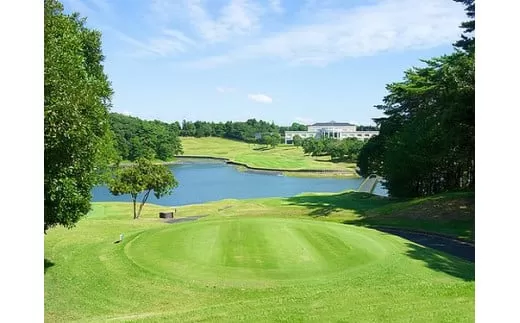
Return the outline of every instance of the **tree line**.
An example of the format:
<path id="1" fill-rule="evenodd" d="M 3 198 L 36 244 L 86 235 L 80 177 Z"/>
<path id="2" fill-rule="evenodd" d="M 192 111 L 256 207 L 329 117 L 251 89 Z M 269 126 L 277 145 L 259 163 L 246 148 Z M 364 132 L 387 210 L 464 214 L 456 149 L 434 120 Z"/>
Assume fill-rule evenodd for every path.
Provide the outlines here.
<path id="1" fill-rule="evenodd" d="M 386 181 L 385 185 L 392 196 L 401 197 L 425 196 L 453 190 L 473 190 L 475 183 L 475 73 L 474 0 L 453 0 L 464 4 L 466 13 L 470 20 L 462 23 L 463 33 L 460 40 L 454 44 L 454 53 L 424 60 L 425 67 L 415 67 L 405 71 L 404 81 L 392 83 L 386 86 L 388 93 L 383 99 L 383 103 L 375 107 L 383 111 L 384 117 L 374 120 L 380 128 L 380 135 L 370 139 L 359 154 L 358 165 L 363 176 L 376 173 L 384 177 Z"/>
<path id="2" fill-rule="evenodd" d="M 242 141 L 251 143 L 258 142 L 259 136 L 274 136 L 281 139 L 281 136 L 288 130 L 297 130 L 302 131 L 307 130 L 307 126 L 295 122 L 290 127 L 279 126 L 270 121 L 270 123 L 262 120 L 257 120 L 253 118 L 243 122 L 234 122 L 230 121 L 224 122 L 215 122 L 197 121 L 193 122 L 184 120 L 180 126 L 180 136 L 197 137 L 218 137 Z"/>
<path id="3" fill-rule="evenodd" d="M 245 122 L 213 122 L 197 121 L 193 122 L 189 121 L 166 123 L 158 120 L 150 121 L 117 113 L 109 113 L 110 127 L 113 133 L 115 147 L 121 160 L 135 161 L 139 158 L 156 159 L 166 161 L 183 152 L 180 136 L 199 137 L 218 137 L 247 142 L 263 144 L 273 147 L 282 142 L 281 131 L 286 129 L 295 130 L 306 128 L 306 126 L 294 123 L 289 127 L 282 127 L 260 120 L 250 119 Z"/>
<path id="4" fill-rule="evenodd" d="M 182 154 L 183 150 L 179 137 L 217 137 L 265 145 L 274 147 L 283 142 L 285 131 L 306 131 L 308 126 L 295 122 L 290 126 L 279 126 L 271 122 L 267 122 L 262 120 L 250 119 L 244 122 L 235 122 L 229 121 L 225 122 L 187 121 L 167 123 L 156 120 L 152 121 L 142 120 L 138 118 L 117 113 L 110 113 L 110 123 L 115 139 L 115 146 L 122 160 L 134 161 L 141 157 L 150 159 L 169 160 L 178 154 Z M 358 126 L 358 130 L 377 130 L 376 126 Z"/>

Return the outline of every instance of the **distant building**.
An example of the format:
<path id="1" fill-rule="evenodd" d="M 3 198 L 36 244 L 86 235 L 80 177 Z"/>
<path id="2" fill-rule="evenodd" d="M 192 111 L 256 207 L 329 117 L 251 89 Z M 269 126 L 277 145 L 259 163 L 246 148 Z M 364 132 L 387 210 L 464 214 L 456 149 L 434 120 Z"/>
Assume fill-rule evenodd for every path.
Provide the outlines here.
<path id="1" fill-rule="evenodd" d="M 336 139 L 355 138 L 361 140 L 367 140 L 374 136 L 378 135 L 380 131 L 356 131 L 357 126 L 349 123 L 340 123 L 332 121 L 327 123 L 317 123 L 308 126 L 308 131 L 285 131 L 285 144 L 292 144 L 294 136 L 299 135 L 302 139 L 311 138 L 321 138 L 328 137 Z"/>

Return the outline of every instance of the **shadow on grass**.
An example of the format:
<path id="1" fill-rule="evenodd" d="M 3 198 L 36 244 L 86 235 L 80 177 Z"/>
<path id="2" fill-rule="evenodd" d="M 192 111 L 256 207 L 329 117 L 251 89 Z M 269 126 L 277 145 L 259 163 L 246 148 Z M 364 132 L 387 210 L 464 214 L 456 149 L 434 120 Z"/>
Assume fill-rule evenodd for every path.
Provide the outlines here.
<path id="1" fill-rule="evenodd" d="M 337 159 L 324 160 L 320 159 L 316 159 L 314 160 L 318 162 L 331 163 L 354 163 L 356 162 L 346 158 L 339 159 L 335 158 Z"/>
<path id="2" fill-rule="evenodd" d="M 335 212 L 343 210 L 351 210 L 358 216 L 362 217 L 368 210 L 382 206 L 392 202 L 391 199 L 379 196 L 372 195 L 368 193 L 356 192 L 353 191 L 339 194 L 325 195 L 306 195 L 290 197 L 285 200 L 292 205 L 305 206 L 310 210 L 309 215 L 314 217 L 327 216 Z"/>
<path id="3" fill-rule="evenodd" d="M 447 257 L 438 251 L 415 244 L 411 243 L 405 243 L 408 248 L 406 255 L 413 259 L 419 260 L 425 263 L 428 268 L 468 281 L 475 281 L 475 269 L 474 264 L 466 261 L 462 261 L 455 258 Z"/>
<path id="4" fill-rule="evenodd" d="M 45 258 L 44 261 L 44 273 L 46 273 L 48 268 L 49 268 L 55 265 L 53 262 Z"/>
<path id="5" fill-rule="evenodd" d="M 442 233 L 446 235 L 461 235 L 465 232 L 471 232 L 471 221 L 452 217 L 445 219 L 441 219 L 433 217 L 417 218 L 401 215 L 402 211 L 391 204 L 401 203 L 405 200 L 383 197 L 361 192 L 348 192 L 340 194 L 318 195 L 305 195 L 290 197 L 285 200 L 292 205 L 304 206 L 309 209 L 308 215 L 315 218 L 325 217 L 344 210 L 349 210 L 351 215 L 341 223 L 376 229 L 387 234 L 398 235 L 405 239 L 419 244 L 408 243 L 409 250 L 406 254 L 412 258 L 424 261 L 431 268 L 467 280 L 474 280 L 474 265 L 470 262 L 474 261 L 474 247 L 445 237 L 426 235 L 422 233 L 399 232 L 401 230 L 390 230 L 382 227 L 394 227 L 406 229 Z M 448 258 L 442 255 L 442 252 L 462 258 L 461 260 Z M 377 210 L 392 209 L 382 214 Z"/>
<path id="6" fill-rule="evenodd" d="M 261 147 L 257 147 L 253 148 L 253 150 L 258 151 L 262 151 L 271 150 L 272 148 L 273 147 L 268 147 L 265 146 Z"/>

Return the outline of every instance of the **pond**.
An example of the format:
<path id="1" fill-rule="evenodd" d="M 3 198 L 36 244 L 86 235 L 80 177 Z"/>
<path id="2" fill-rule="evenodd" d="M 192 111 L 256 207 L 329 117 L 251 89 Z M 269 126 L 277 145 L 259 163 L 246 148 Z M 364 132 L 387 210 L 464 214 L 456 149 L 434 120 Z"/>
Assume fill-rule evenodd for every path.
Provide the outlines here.
<path id="1" fill-rule="evenodd" d="M 244 171 L 240 171 L 235 167 L 220 161 L 198 160 L 196 161 L 185 161 L 181 163 L 169 166 L 180 185 L 172 191 L 171 195 L 157 199 L 151 193 L 148 200 L 149 203 L 167 206 L 195 204 L 224 199 L 242 199 L 272 197 L 288 197 L 307 192 L 339 192 L 351 189 L 356 190 L 364 179 L 360 178 L 351 179 L 339 178 L 309 178 L 282 176 L 275 173 L 264 173 Z M 93 202 L 116 201 L 131 202 L 131 195 L 113 196 L 105 185 L 93 188 Z M 386 190 L 379 184 L 374 193 L 380 195 L 387 195 Z"/>

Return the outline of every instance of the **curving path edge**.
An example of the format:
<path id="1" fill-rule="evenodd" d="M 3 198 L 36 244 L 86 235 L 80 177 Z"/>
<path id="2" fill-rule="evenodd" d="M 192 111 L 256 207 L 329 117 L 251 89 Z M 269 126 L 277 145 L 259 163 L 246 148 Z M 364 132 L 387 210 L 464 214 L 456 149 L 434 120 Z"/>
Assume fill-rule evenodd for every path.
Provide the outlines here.
<path id="1" fill-rule="evenodd" d="M 374 226 L 373 229 L 383 232 L 399 236 L 418 244 L 450 254 L 473 263 L 475 262 L 475 243 L 443 235 L 421 231 L 417 231 L 392 227 Z"/>

